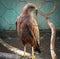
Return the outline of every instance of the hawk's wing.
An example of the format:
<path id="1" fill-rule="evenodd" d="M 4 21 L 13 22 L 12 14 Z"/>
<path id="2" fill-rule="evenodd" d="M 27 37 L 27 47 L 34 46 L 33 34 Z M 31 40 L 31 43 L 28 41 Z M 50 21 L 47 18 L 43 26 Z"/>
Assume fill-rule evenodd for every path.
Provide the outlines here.
<path id="1" fill-rule="evenodd" d="M 39 45 L 40 44 L 39 41 L 39 31 L 37 23 L 35 20 L 32 20 L 31 22 L 27 24 L 30 32 L 31 32 L 31 34 L 33 37 L 36 43 L 37 41 Z"/>
<path id="2" fill-rule="evenodd" d="M 21 19 L 20 21 L 20 16 L 18 16 L 16 20 L 16 30 L 18 34 L 19 37 L 20 33 L 20 31 L 19 33 L 20 29 L 20 25 Z"/>

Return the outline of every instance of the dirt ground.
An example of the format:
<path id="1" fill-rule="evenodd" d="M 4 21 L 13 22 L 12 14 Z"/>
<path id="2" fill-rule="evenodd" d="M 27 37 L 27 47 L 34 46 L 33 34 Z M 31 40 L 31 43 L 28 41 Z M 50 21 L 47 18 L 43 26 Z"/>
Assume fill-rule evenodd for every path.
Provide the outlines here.
<path id="1" fill-rule="evenodd" d="M 37 59 L 51 59 L 50 51 L 49 46 L 50 42 L 50 38 L 51 34 L 49 30 L 49 32 L 42 31 L 41 30 L 40 35 L 41 49 L 41 53 L 39 54 L 35 54 L 36 58 Z M 22 50 L 23 50 L 23 46 L 21 41 L 18 37 L 16 31 L 3 31 L 1 32 L 0 33 L 0 37 L 6 42 L 13 46 Z M 59 47 L 60 43 L 60 31 L 57 31 L 56 36 L 55 50 L 57 55 L 57 59 L 60 59 L 60 45 Z M 10 53 L 14 54 L 14 53 L 10 51 L 6 48 L 0 44 L 0 52 L 6 53 Z M 28 45 L 27 48 L 27 52 L 31 53 L 31 49 Z M 0 57 L 0 59 L 9 59 L 7 58 L 6 58 Z M 26 58 L 21 58 L 24 59 L 28 59 Z"/>

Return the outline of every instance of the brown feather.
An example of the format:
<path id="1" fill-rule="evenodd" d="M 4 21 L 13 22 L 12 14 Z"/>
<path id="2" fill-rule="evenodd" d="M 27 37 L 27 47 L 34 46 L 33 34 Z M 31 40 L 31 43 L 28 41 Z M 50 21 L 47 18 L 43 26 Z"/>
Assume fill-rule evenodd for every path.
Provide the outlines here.
<path id="1" fill-rule="evenodd" d="M 25 10 L 30 10 L 27 8 L 34 7 L 34 8 L 36 7 L 32 4 L 28 4 L 24 7 L 25 11 L 24 9 L 23 11 L 19 17 L 17 17 L 16 24 L 16 29 L 19 37 L 22 41 L 23 44 L 26 45 L 24 44 L 29 44 L 30 46 L 34 46 L 33 47 L 38 49 L 40 47 L 36 47 L 40 44 L 38 43 L 39 39 L 39 31 L 38 26 L 36 20 L 34 20 L 32 12 L 28 13 L 29 12 Z"/>

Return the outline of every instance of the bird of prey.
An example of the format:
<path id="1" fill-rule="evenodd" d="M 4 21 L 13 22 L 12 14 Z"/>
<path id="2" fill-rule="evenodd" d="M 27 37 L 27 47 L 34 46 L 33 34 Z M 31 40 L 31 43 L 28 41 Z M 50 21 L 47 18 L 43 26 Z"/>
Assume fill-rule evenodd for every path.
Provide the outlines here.
<path id="1" fill-rule="evenodd" d="M 34 57 L 34 50 L 39 52 L 40 54 L 40 49 L 39 36 L 39 31 L 37 22 L 34 18 L 33 14 L 34 13 L 32 12 L 37 10 L 37 8 L 34 4 L 30 3 L 26 4 L 23 8 L 21 15 L 17 17 L 16 22 L 16 28 L 19 38 L 21 39 L 24 46 L 24 56 L 26 56 L 25 52 L 26 54 L 26 45 L 29 44 L 30 46 L 31 48 L 32 46 L 32 54 L 31 58 L 34 59 L 35 55 Z"/>

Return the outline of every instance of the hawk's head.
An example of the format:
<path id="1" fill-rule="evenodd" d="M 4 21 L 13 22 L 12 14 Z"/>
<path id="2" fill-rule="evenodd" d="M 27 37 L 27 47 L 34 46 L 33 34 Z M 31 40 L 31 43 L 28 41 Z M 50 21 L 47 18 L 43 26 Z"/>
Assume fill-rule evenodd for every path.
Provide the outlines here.
<path id="1" fill-rule="evenodd" d="M 34 4 L 30 3 L 29 3 L 25 5 L 23 9 L 24 12 L 31 12 L 35 10 L 37 10 L 37 8 Z"/>

